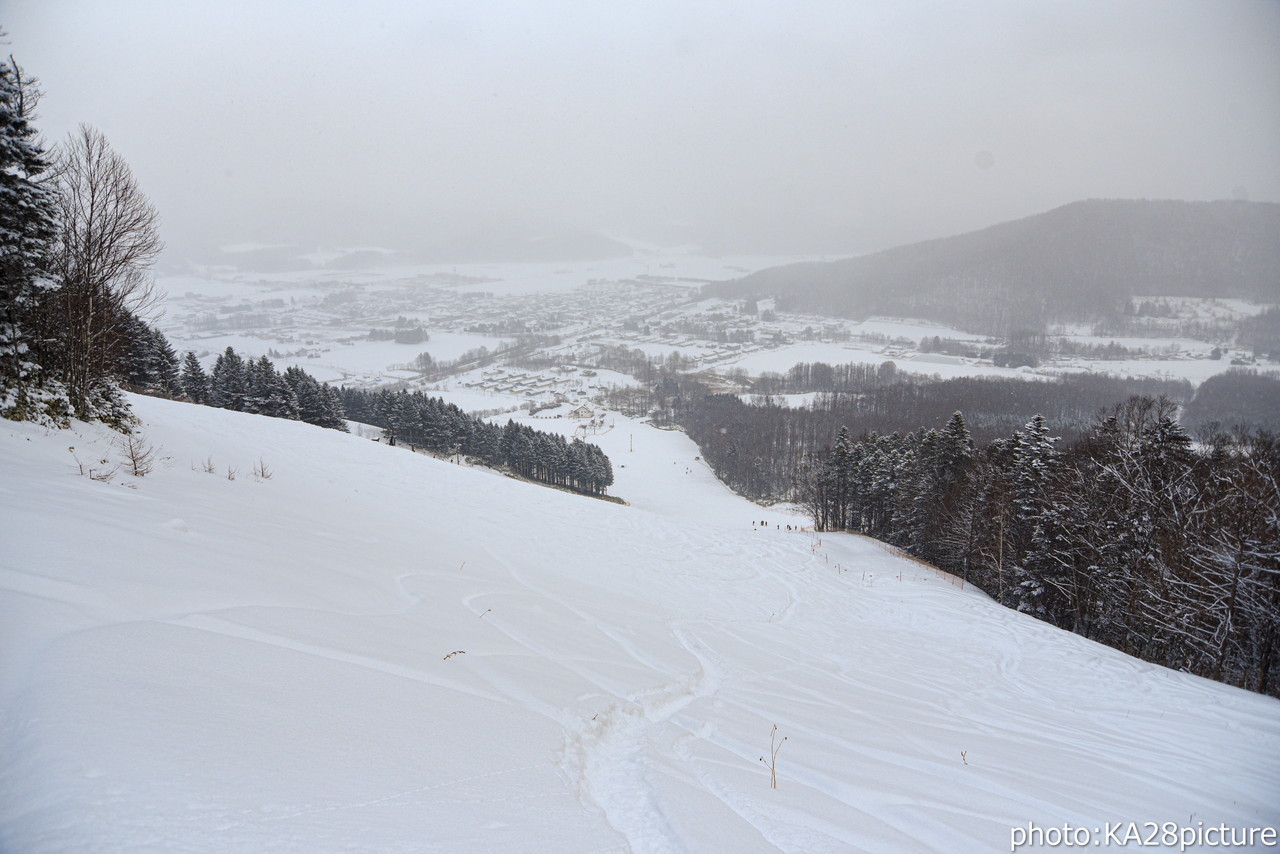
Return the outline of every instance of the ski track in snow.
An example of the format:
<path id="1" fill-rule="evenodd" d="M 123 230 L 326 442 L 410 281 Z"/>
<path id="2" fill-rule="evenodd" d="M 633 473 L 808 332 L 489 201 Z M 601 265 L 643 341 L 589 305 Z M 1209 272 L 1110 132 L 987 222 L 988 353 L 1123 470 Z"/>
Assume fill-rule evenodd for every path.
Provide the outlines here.
<path id="1" fill-rule="evenodd" d="M 649 728 L 662 723 L 697 697 L 701 680 L 695 677 L 654 688 L 635 692 L 623 699 L 617 698 L 578 729 L 567 733 L 560 766 L 574 782 L 581 798 L 601 811 L 610 825 L 624 837 L 631 854 L 678 854 L 687 850 L 667 822 L 656 793 L 648 778 Z M 590 619 L 580 609 L 528 581 L 510 562 L 498 560 L 518 583 L 537 595 L 549 599 L 581 619 Z M 651 656 L 613 631 L 604 630 L 604 634 L 632 659 L 649 668 L 661 668 Z M 563 656 L 557 657 L 561 664 L 608 695 L 613 694 L 616 686 L 607 686 L 596 675 L 568 663 Z M 502 619 L 494 619 L 494 624 L 534 652 L 556 658 L 555 653 L 531 638 L 504 628 Z M 577 710 L 564 710 L 561 720 L 571 720 Z"/>
<path id="2" fill-rule="evenodd" d="M 707 738 L 709 729 L 693 720 L 687 725 L 678 716 L 695 702 L 714 698 L 721 684 L 721 664 L 694 631 L 694 627 L 732 626 L 737 623 L 786 624 L 800 602 L 798 587 L 786 574 L 797 570 L 793 552 L 767 545 L 761 551 L 768 560 L 755 559 L 756 565 L 779 561 L 779 570 L 768 574 L 746 565 L 736 584 L 766 578 L 781 585 L 785 598 L 781 607 L 767 613 L 756 607 L 752 616 L 715 619 L 666 619 L 669 637 L 694 667 L 661 685 L 625 692 L 588 670 L 570 663 L 563 650 L 557 652 L 525 635 L 504 628 L 502 618 L 493 618 L 493 624 L 535 653 L 548 656 L 595 686 L 613 701 L 574 728 L 578 709 L 563 710 L 559 717 L 567 726 L 561 765 L 586 803 L 592 804 L 625 839 L 631 854 L 667 854 L 692 850 L 671 823 L 653 780 L 658 762 L 670 758 L 688 763 L 693 756 L 688 741 Z M 707 792 L 779 850 L 824 850 L 829 843 L 849 844 L 853 836 L 833 825 L 820 832 L 798 829 L 804 822 L 797 816 L 790 821 L 771 818 L 753 807 L 751 801 L 716 783 L 714 774 L 700 773 L 695 777 Z M 654 655 L 574 605 L 568 599 L 530 581 L 512 562 L 494 557 L 521 586 L 595 626 L 634 662 L 659 673 L 670 673 L 670 668 Z M 752 747 L 713 737 L 709 743 L 738 755 L 749 768 L 754 759 Z M 832 781 L 811 775 L 798 781 L 830 790 Z M 688 554 L 680 545 L 665 544 L 677 554 Z M 673 574 L 698 578 L 697 572 L 676 570 Z M 831 587 L 847 594 L 847 585 Z"/>
<path id="3" fill-rule="evenodd" d="M 719 677 L 706 652 L 686 628 L 673 628 L 673 635 L 698 662 L 697 668 L 686 677 L 655 688 L 637 691 L 608 705 L 577 730 L 567 733 L 563 764 L 585 799 L 601 810 L 611 825 L 628 840 L 628 850 L 636 854 L 674 854 L 690 850 L 667 819 L 659 795 L 652 782 L 653 759 L 669 723 L 679 726 L 675 716 L 695 702 L 713 697 L 719 687 Z"/>
<path id="4" fill-rule="evenodd" d="M 323 647 L 296 640 L 287 636 L 264 631 L 236 623 L 228 619 L 208 614 L 195 614 L 168 621 L 168 624 L 222 635 L 248 641 L 263 643 L 280 648 L 337 662 L 367 669 L 397 677 L 425 683 L 488 700 L 501 701 L 505 698 L 497 694 L 479 691 L 461 682 L 445 679 L 422 670 L 406 667 L 328 647 Z"/>
<path id="5" fill-rule="evenodd" d="M 526 635 L 509 629 L 499 616 L 491 623 L 533 652 L 551 657 L 613 699 L 605 707 L 575 726 L 583 715 L 581 709 L 565 709 L 556 717 L 567 726 L 560 765 L 586 803 L 593 805 L 626 841 L 626 850 L 635 854 L 678 854 L 691 850 L 670 823 L 653 782 L 655 756 L 662 752 L 661 742 L 678 714 L 696 701 L 713 697 L 720 686 L 719 668 L 712 655 L 698 639 L 690 627 L 705 620 L 668 620 L 669 636 L 695 665 L 692 670 L 663 684 L 619 694 L 619 685 L 607 681 Z M 492 557 L 523 587 L 597 627 L 618 649 L 638 664 L 660 673 L 668 670 L 657 657 L 560 596 L 532 582 L 509 561 Z M 794 589 L 787 585 L 786 613 L 795 605 Z M 749 571 L 746 578 L 759 579 L 759 571 Z M 737 812 L 731 800 L 722 801 Z M 692 737 L 687 729 L 683 738 Z"/>

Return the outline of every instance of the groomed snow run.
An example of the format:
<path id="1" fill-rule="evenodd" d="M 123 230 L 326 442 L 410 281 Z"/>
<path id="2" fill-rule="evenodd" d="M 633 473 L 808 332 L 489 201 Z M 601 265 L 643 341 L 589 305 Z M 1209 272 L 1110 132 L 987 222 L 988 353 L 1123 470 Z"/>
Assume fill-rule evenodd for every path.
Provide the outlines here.
<path id="1" fill-rule="evenodd" d="M 131 398 L 158 461 L 150 475 L 90 479 L 122 461 L 117 436 L 93 425 L 64 431 L 0 423 L 0 852 L 51 852 L 517 852 L 571 854 L 686 852 L 985 852 L 1009 850 L 1012 827 L 1162 822 L 1260 828 L 1280 821 L 1280 702 L 1141 662 L 1020 615 L 865 538 L 798 531 L 805 519 L 764 510 L 729 494 L 707 471 L 687 437 L 618 419 L 598 441 L 612 457 L 625 506 L 572 495 L 307 425 L 146 398 Z M 776 790 L 764 763 L 777 725 Z"/>

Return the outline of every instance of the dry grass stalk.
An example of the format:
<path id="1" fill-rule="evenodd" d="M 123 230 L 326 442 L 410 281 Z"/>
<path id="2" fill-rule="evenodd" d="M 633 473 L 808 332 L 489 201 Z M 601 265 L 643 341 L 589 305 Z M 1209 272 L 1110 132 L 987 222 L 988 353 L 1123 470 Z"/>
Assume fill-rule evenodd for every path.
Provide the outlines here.
<path id="1" fill-rule="evenodd" d="M 776 740 L 777 738 L 778 726 L 774 724 L 771 731 L 771 747 L 768 761 L 763 756 L 758 760 L 769 767 L 771 778 L 770 784 L 772 789 L 777 789 L 776 764 L 776 757 L 781 747 L 789 738 L 784 736 L 780 742 Z"/>
<path id="2" fill-rule="evenodd" d="M 118 470 L 119 466 L 111 464 L 109 459 L 100 459 L 97 464 L 85 465 L 75 453 L 75 449 L 73 445 L 68 449 L 77 463 L 79 474 L 99 482 L 110 482 Z"/>

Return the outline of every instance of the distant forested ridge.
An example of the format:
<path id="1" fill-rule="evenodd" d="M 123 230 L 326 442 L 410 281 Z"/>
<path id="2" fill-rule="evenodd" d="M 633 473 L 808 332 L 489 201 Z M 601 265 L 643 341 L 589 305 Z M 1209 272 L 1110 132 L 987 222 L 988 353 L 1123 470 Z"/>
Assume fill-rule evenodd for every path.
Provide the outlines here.
<path id="1" fill-rule="evenodd" d="M 1194 397 L 1181 412 L 1180 421 L 1189 431 L 1198 431 L 1216 426 L 1240 430 L 1261 430 L 1280 435 L 1280 372 L 1234 367 L 1225 372 L 1211 377 L 1199 386 Z"/>
<path id="2" fill-rule="evenodd" d="M 921 317 L 978 333 L 1004 336 L 1043 329 L 1049 322 L 1100 321 L 1123 314 L 1132 296 L 1153 295 L 1241 298 L 1259 302 L 1280 302 L 1280 204 L 1236 201 L 1088 200 L 963 235 L 922 242 L 845 260 L 797 264 L 763 270 L 735 281 L 712 285 L 707 295 L 747 298 L 777 298 L 778 309 L 857 318 L 880 315 Z"/>

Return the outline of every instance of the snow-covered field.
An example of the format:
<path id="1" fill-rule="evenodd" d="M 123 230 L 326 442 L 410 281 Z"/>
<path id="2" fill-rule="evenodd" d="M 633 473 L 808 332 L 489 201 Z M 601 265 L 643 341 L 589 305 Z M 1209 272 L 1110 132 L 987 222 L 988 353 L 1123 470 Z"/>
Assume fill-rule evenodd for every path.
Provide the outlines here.
<path id="1" fill-rule="evenodd" d="M 142 479 L 119 470 L 107 483 L 80 474 L 120 463 L 119 439 L 95 426 L 54 433 L 30 425 L 0 424 L 0 849 L 8 854 L 51 852 L 978 852 L 1009 850 L 1012 828 L 1172 822 L 1179 826 L 1274 827 L 1280 816 L 1280 702 L 1146 664 L 1007 610 L 863 538 L 796 531 L 806 520 L 746 503 L 719 485 L 686 437 L 609 415 L 597 441 L 611 456 L 624 506 L 563 493 L 298 423 L 134 397 L 146 439 L 163 457 Z M 776 790 L 764 764 L 777 725 Z"/>
<path id="2" fill-rule="evenodd" d="M 930 376 L 936 375 L 946 379 L 969 376 L 998 376 L 1022 378 L 1036 378 L 1036 373 L 1028 369 L 995 367 L 991 364 L 936 354 L 908 354 L 884 352 L 884 348 L 871 348 L 839 343 L 804 342 L 777 349 L 759 351 L 725 363 L 722 369 L 738 367 L 754 377 L 766 372 L 785 374 L 794 365 L 807 362 L 822 362 L 833 365 L 850 364 L 880 365 L 891 361 L 899 371 Z"/>

